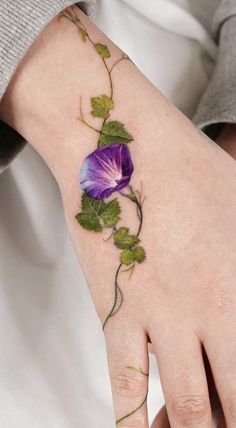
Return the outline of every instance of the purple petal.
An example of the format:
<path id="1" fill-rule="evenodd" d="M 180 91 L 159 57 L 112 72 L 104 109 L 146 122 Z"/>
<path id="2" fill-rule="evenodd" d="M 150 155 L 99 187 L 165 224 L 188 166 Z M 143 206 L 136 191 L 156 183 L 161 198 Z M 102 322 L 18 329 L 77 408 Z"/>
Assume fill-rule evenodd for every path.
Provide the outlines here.
<path id="1" fill-rule="evenodd" d="M 129 150 L 126 144 L 114 143 L 97 149 L 85 158 L 81 171 L 81 188 L 92 197 L 96 199 L 104 199 L 111 195 L 114 192 L 120 190 L 128 185 L 133 171 L 133 166 Z"/>

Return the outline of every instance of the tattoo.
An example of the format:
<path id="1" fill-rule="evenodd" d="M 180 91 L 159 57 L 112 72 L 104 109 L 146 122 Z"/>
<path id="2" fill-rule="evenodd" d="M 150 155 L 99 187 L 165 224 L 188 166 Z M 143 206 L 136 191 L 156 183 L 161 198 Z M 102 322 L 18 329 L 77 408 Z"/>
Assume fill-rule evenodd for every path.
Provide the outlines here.
<path id="1" fill-rule="evenodd" d="M 117 420 L 116 421 L 116 425 L 117 425 L 121 422 L 133 415 L 139 410 L 140 410 L 145 403 L 146 403 L 147 399 L 148 393 L 146 393 L 145 397 L 141 403 L 137 408 L 130 412 L 126 415 L 122 417 Z M 132 366 L 127 366 L 126 368 L 133 370 L 147 377 L 149 377 L 149 374 L 144 372 L 140 366 L 140 368 L 136 368 Z"/>
<path id="2" fill-rule="evenodd" d="M 129 60 L 128 56 L 123 53 L 121 58 L 117 60 L 110 67 L 111 54 L 109 48 L 101 43 L 95 43 L 91 38 L 85 26 L 79 17 L 74 13 L 73 9 L 68 9 L 60 16 L 67 19 L 77 27 L 80 38 L 84 43 L 89 42 L 94 48 L 96 54 L 100 57 L 109 81 L 109 94 L 103 94 L 91 98 L 91 117 L 103 119 L 99 130 L 86 120 L 83 114 L 82 99 L 80 97 L 80 115 L 79 120 L 97 134 L 97 148 L 86 157 L 80 170 L 81 176 L 80 184 L 83 191 L 81 201 L 81 210 L 75 217 L 78 222 L 84 229 L 95 232 L 101 232 L 110 227 L 112 233 L 108 239 L 113 238 L 114 246 L 121 251 L 119 255 L 119 264 L 115 273 L 114 286 L 114 299 L 112 307 L 103 324 L 104 329 L 109 320 L 119 311 L 123 302 L 123 293 L 119 285 L 119 276 L 121 272 L 129 272 L 131 276 L 137 263 L 142 263 L 146 256 L 145 251 L 141 245 L 139 236 L 141 232 L 143 221 L 143 206 L 144 202 L 142 184 L 140 191 L 134 190 L 130 182 L 134 167 L 128 146 L 134 139 L 120 120 L 109 120 L 111 110 L 115 110 L 114 91 L 112 73 L 115 67 L 124 60 Z M 135 205 L 139 226 L 135 234 L 130 233 L 129 227 L 118 224 L 121 219 L 121 208 L 117 198 L 106 200 L 115 192 Z"/>

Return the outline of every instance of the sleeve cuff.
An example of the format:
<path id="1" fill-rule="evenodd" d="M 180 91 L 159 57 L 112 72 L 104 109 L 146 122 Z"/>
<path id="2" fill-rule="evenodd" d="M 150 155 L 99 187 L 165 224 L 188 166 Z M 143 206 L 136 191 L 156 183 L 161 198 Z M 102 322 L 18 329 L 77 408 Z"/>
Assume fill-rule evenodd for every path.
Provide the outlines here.
<path id="1" fill-rule="evenodd" d="M 222 23 L 219 38 L 219 49 L 217 63 L 210 83 L 201 100 L 196 113 L 193 119 L 194 123 L 198 126 L 212 139 L 216 139 L 222 127 L 226 123 L 236 123 L 236 77 L 235 73 L 236 67 L 236 14 L 231 14 L 231 16 Z"/>

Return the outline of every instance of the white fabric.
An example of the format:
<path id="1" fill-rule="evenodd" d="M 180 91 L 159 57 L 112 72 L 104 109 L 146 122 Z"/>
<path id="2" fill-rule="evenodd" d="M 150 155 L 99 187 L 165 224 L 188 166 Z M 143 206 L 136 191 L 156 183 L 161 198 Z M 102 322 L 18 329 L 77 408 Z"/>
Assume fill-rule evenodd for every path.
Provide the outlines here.
<path id="1" fill-rule="evenodd" d="M 0 343 L 0 426 L 6 428 L 96 428 L 109 428 L 114 425 L 103 335 L 79 265 L 77 261 L 65 227 L 60 197 L 56 184 L 47 167 L 35 152 L 28 146 L 0 178 Z M 191 14 L 190 0 L 169 1 L 157 0 L 99 0 L 96 19 L 98 24 L 134 61 L 153 82 L 186 113 L 191 115 L 208 81 L 216 46 L 203 26 L 203 22 Z M 154 358 L 151 356 L 151 368 L 149 409 L 152 418 L 164 402 Z M 205 0 L 198 0 L 199 8 L 204 7 Z"/>

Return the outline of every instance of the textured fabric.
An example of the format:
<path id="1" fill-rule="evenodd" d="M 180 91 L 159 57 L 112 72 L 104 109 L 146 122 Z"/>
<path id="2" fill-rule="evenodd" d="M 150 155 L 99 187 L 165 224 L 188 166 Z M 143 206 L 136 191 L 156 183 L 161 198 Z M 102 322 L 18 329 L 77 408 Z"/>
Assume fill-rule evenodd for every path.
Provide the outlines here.
<path id="1" fill-rule="evenodd" d="M 213 18 L 213 32 L 219 44 L 218 56 L 212 78 L 200 102 L 196 113 L 193 119 L 196 124 L 207 134 L 215 140 L 224 123 L 236 123 L 236 75 L 235 73 L 236 67 L 236 4 L 235 0 L 225 0 L 222 1 Z"/>
<path id="2" fill-rule="evenodd" d="M 5 91 L 10 80 L 18 65 L 38 35 L 51 20 L 64 9 L 69 6 L 76 3 L 75 0 L 26 0 L 1 0 L 0 5 L 0 100 Z M 18 134 L 13 132 L 0 120 L 0 172 L 15 156 L 21 149 L 25 145 L 25 141 Z M 92 16 L 95 14 L 95 0 L 80 1 L 80 6 Z M 11 138 L 11 144 L 8 143 Z"/>

